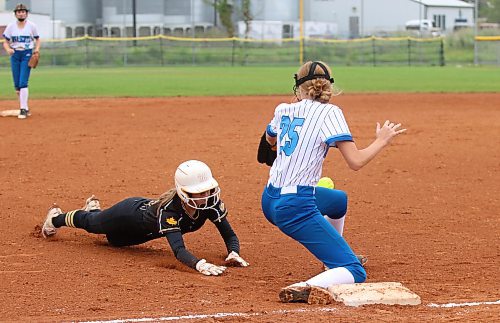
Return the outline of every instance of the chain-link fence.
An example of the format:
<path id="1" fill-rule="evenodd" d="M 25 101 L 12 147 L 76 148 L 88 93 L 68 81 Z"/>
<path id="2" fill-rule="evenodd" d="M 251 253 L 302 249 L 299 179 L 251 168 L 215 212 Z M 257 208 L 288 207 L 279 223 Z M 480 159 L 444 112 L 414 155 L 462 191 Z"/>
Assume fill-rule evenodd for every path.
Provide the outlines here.
<path id="1" fill-rule="evenodd" d="M 46 40 L 42 42 L 41 65 L 90 67 L 95 66 L 150 66 L 185 65 L 298 65 L 300 58 L 299 38 L 262 41 L 238 38 L 184 38 L 159 35 L 157 36 L 130 38 L 108 38 L 86 37 L 58 40 Z M 381 38 L 371 37 L 354 40 L 332 40 L 309 38 L 304 39 L 303 53 L 304 60 L 315 60 L 320 59 L 336 65 L 414 65 L 441 66 L 445 64 L 443 42 L 440 38 L 423 39 L 411 38 Z M 4 54 L 0 59 L 0 66 L 9 66 L 8 58 Z"/>
<path id="2" fill-rule="evenodd" d="M 500 66 L 500 36 L 482 36 L 476 37 L 477 45 L 477 63 L 481 65 L 496 65 Z"/>

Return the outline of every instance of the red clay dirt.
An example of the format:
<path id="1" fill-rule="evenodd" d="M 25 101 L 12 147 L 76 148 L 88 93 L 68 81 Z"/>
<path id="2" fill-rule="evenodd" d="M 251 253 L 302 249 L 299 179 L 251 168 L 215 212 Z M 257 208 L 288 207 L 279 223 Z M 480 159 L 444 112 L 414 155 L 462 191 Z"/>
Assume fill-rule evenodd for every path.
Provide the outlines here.
<path id="1" fill-rule="evenodd" d="M 243 315 L 226 317 L 194 316 L 180 321 L 239 322 L 405 321 L 495 321 L 500 317 L 498 278 L 500 274 L 499 161 L 500 93 L 492 94 L 419 94 L 341 95 L 334 100 L 343 110 L 359 147 L 364 147 L 374 138 L 375 124 L 388 119 L 401 122 L 409 130 L 360 172 L 351 171 L 335 149 L 330 150 L 322 175 L 334 178 L 337 188 L 345 190 L 350 198 L 344 236 L 356 252 L 368 255 L 368 282 L 398 281 L 421 296 L 422 306 L 367 306 L 352 308 L 338 303 L 326 306 L 280 303 L 278 297 L 280 288 L 319 273 L 323 267 L 305 249 L 267 222 L 261 212 L 260 196 L 268 176 L 269 168 L 256 162 L 256 151 L 259 139 L 277 104 L 291 100 L 290 96 L 190 98 L 31 100 L 33 116 L 25 120 L 0 118 L 0 206 L 0 321 L 63 321 L 153 318 L 236 312 Z M 173 174 L 177 165 L 187 159 L 200 159 L 210 165 L 222 188 L 222 197 L 230 211 L 229 219 L 240 239 L 242 256 L 252 264 L 247 268 L 230 268 L 223 277 L 206 277 L 178 263 L 164 239 L 139 246 L 119 249 L 108 246 L 104 237 L 89 234 L 79 229 L 62 228 L 50 241 L 42 239 L 34 228 L 43 222 L 49 206 L 55 201 L 66 211 L 82 207 L 86 197 L 96 193 L 104 207 L 130 196 L 156 197 L 173 185 Z M 196 256 L 221 264 L 226 254 L 223 242 L 213 225 L 208 223 L 200 231 L 185 236 L 187 246 Z M 444 308 L 428 305 L 469 302 L 494 302 L 498 304 Z M 18 104 L 13 101 L 2 101 L 2 109 L 14 109 Z"/>

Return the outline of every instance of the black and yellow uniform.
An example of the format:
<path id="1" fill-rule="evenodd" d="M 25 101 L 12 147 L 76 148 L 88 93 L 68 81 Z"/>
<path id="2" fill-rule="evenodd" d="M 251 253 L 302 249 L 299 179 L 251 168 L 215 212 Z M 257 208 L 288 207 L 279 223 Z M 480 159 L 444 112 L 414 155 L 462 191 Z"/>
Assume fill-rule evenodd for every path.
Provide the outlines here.
<path id="1" fill-rule="evenodd" d="M 136 245 L 162 237 L 166 237 L 177 259 L 188 266 L 194 269 L 199 259 L 193 255 L 186 249 L 182 236 L 183 234 L 196 231 L 202 227 L 207 219 L 214 223 L 225 242 L 229 254 L 232 250 L 239 254 L 240 250 L 238 238 L 232 229 L 227 219 L 227 211 L 222 200 L 213 207 L 196 211 L 191 217 L 184 209 L 180 197 L 175 193 L 168 201 L 138 197 L 127 198 L 107 209 L 88 212 L 81 210 L 72 211 L 59 215 L 51 221 L 56 228 L 63 226 L 81 228 L 90 233 L 105 234 L 110 244 L 118 247 Z"/>

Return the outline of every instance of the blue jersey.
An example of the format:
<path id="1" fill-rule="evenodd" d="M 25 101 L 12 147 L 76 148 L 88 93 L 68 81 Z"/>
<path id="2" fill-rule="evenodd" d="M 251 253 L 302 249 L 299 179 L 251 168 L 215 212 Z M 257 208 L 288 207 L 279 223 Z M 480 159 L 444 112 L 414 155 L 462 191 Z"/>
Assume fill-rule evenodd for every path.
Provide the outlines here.
<path id="1" fill-rule="evenodd" d="M 277 137 L 277 156 L 270 171 L 270 178 L 268 183 L 275 187 L 299 186 L 315 186 L 320 178 L 322 171 L 322 165 L 330 146 L 335 147 L 337 141 L 352 141 L 352 136 L 341 109 L 334 105 L 305 99 L 298 102 L 289 104 L 285 103 L 278 105 L 275 110 L 274 117 L 266 129 L 269 136 Z"/>

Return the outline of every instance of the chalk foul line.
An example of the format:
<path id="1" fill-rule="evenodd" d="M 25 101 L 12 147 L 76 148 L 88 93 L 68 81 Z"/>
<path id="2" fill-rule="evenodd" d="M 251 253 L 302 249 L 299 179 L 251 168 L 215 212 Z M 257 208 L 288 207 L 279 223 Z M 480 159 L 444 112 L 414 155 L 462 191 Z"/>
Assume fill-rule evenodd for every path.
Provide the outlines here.
<path id="1" fill-rule="evenodd" d="M 301 313 L 324 312 L 333 312 L 339 310 L 336 308 L 325 308 L 307 309 L 301 308 L 303 309 L 285 310 L 279 310 L 250 313 L 237 312 L 231 313 L 199 314 L 176 316 L 171 316 L 151 318 L 121 319 L 102 321 L 85 321 L 79 323 L 132 323 L 147 322 L 170 321 L 185 320 L 200 319 L 213 318 L 238 317 L 250 317 L 281 314 Z M 447 308 L 471 306 L 492 305 L 500 305 L 500 300 L 495 301 L 477 302 L 453 303 L 440 304 L 432 303 L 428 304 L 427 307 L 440 308 Z"/>

